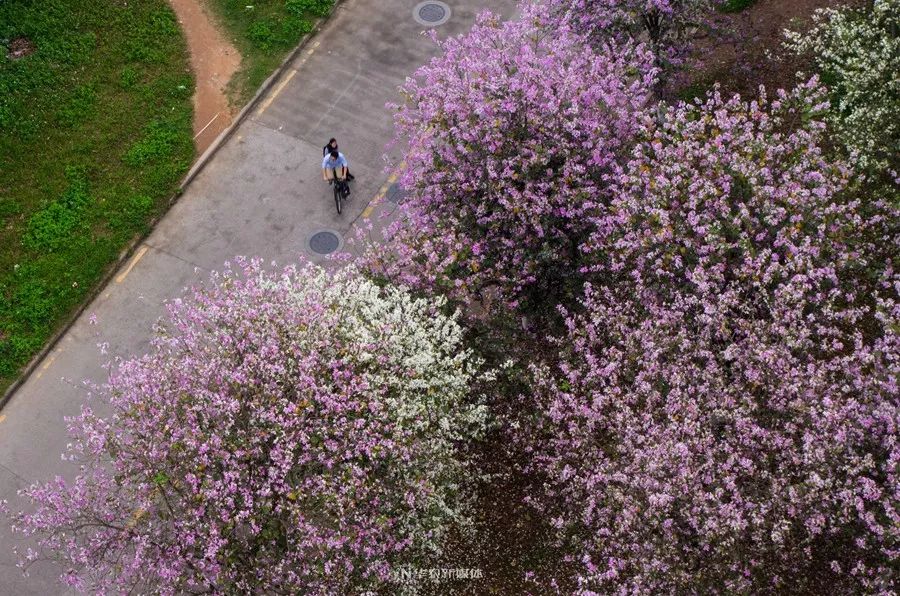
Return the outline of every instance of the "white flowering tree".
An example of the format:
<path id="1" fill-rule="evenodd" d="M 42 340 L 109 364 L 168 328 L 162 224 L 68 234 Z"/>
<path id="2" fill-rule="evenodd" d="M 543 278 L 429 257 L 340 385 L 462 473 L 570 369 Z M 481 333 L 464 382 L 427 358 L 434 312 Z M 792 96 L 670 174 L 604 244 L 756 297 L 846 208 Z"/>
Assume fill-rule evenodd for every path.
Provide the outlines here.
<path id="1" fill-rule="evenodd" d="M 463 500 L 460 496 L 464 468 L 455 446 L 478 436 L 484 427 L 485 409 L 466 400 L 480 364 L 461 346 L 462 328 L 440 312 L 443 302 L 412 299 L 403 289 L 381 288 L 349 272 L 331 275 L 313 266 L 268 273 L 256 262 L 241 262 L 207 286 L 172 304 L 168 329 L 157 338 L 149 355 L 122 364 L 102 393 L 112 401 L 113 415 L 102 419 L 87 409 L 71 423 L 75 439 L 69 456 L 81 464 L 81 472 L 71 483 L 61 479 L 26 490 L 36 508 L 17 517 L 17 528 L 38 538 L 40 549 L 26 557 L 56 556 L 70 571 L 62 579 L 76 589 L 102 593 L 233 593 L 304 594 L 346 593 L 384 587 L 394 567 L 436 551 L 449 524 L 462 520 Z"/>
<path id="2" fill-rule="evenodd" d="M 865 168 L 900 170 L 897 159 L 900 154 L 900 29 L 900 0 L 874 0 L 867 9 L 841 8 L 818 9 L 814 14 L 814 25 L 806 34 L 786 30 L 787 48 L 798 53 L 810 53 L 831 91 L 832 110 L 830 122 L 842 143 L 858 156 L 859 164 Z"/>

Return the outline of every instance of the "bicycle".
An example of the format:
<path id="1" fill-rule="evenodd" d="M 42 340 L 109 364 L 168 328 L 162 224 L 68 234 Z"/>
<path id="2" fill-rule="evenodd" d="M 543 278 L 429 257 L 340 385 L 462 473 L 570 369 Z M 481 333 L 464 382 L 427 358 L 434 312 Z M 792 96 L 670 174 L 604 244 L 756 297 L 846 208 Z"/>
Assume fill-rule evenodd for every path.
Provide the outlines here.
<path id="1" fill-rule="evenodd" d="M 348 181 L 345 179 L 347 178 L 341 179 L 335 175 L 331 182 L 333 188 L 333 192 L 336 208 L 339 215 L 342 213 L 342 202 L 349 196 L 350 192 Z"/>

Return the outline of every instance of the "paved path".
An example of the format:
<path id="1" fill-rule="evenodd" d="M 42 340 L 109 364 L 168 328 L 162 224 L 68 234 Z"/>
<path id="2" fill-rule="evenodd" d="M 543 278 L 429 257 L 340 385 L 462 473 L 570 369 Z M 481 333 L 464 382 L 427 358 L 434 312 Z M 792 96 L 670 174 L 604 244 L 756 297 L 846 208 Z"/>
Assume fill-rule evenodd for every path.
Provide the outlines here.
<path id="1" fill-rule="evenodd" d="M 163 301 L 178 296 L 184 287 L 208 278 L 208 272 L 235 255 L 259 256 L 285 264 L 303 256 L 318 259 L 308 248 L 308 239 L 316 230 L 327 229 L 345 235 L 388 179 L 381 156 L 384 144 L 392 135 L 391 116 L 384 103 L 397 100 L 397 86 L 434 52 L 433 44 L 420 34 L 423 28 L 411 18 L 418 0 L 348 0 L 249 118 L 197 178 L 146 241 L 0 413 L 0 497 L 17 506 L 16 490 L 59 474 L 70 476 L 73 469 L 59 458 L 68 442 L 63 417 L 77 413 L 86 396 L 81 380 L 101 381 L 107 376 L 102 364 L 115 356 L 137 355 L 147 350 L 153 324 L 163 313 Z M 48 563 L 34 566 L 26 579 L 14 565 L 12 545 L 20 545 L 5 520 L 0 525 L 0 596 L 50 595 L 65 593 L 56 581 L 59 569 Z M 338 138 L 357 178 L 353 195 L 342 216 L 336 214 L 328 187 L 320 179 L 321 147 L 331 135 Z M 454 10 L 451 20 L 438 29 L 442 36 L 466 31 L 484 6 L 510 15 L 514 0 L 447 0 Z M 96 344 L 108 343 L 108 355 L 102 355 Z M 97 315 L 98 325 L 89 325 L 89 315 Z"/>

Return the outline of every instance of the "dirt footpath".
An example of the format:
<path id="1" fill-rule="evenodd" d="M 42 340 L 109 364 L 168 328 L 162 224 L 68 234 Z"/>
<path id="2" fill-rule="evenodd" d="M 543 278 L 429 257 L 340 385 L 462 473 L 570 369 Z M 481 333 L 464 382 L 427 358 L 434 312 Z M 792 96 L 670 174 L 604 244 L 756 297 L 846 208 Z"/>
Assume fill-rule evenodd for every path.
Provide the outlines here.
<path id="1" fill-rule="evenodd" d="M 213 18 L 201 0 L 169 0 L 185 34 L 189 50 L 191 65 L 195 75 L 196 85 L 193 101 L 194 105 L 194 139 L 198 154 L 202 153 L 231 122 L 235 112 L 229 105 L 225 90 L 226 86 L 241 64 L 241 55 L 216 25 Z"/>

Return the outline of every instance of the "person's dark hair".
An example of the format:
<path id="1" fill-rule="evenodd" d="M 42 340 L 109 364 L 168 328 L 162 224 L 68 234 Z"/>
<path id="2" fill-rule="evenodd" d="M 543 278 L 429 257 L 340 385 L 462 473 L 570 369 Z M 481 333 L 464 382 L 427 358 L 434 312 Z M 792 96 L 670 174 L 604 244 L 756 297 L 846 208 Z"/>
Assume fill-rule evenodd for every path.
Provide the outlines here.
<path id="1" fill-rule="evenodd" d="M 339 157 L 339 153 L 337 150 L 333 150 L 330 152 L 330 156 L 333 158 L 337 159 Z"/>
<path id="2" fill-rule="evenodd" d="M 328 145 L 335 144 L 336 144 L 336 140 L 335 138 L 331 138 L 328 142 Z"/>

